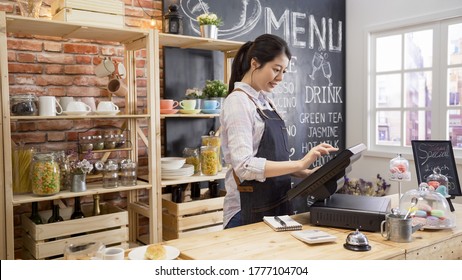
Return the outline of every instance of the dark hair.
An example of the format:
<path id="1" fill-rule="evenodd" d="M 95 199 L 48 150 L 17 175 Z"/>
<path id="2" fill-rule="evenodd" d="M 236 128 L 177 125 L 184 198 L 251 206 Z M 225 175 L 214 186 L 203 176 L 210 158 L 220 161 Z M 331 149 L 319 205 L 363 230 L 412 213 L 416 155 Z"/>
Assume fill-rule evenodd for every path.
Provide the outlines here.
<path id="1" fill-rule="evenodd" d="M 281 38 L 275 35 L 269 34 L 262 34 L 253 41 L 249 41 L 240 47 L 233 61 L 232 66 L 228 89 L 230 94 L 234 89 L 234 83 L 240 81 L 250 68 L 251 59 L 254 58 L 260 63 L 260 68 L 264 66 L 268 62 L 272 61 L 276 57 L 283 53 L 287 56 L 290 61 L 291 57 L 291 53 L 286 42 Z"/>

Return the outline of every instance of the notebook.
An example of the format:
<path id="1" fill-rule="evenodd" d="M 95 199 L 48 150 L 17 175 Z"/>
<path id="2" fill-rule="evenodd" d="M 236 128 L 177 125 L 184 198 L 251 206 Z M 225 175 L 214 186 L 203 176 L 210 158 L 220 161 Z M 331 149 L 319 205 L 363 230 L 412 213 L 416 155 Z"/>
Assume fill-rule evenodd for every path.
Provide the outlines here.
<path id="1" fill-rule="evenodd" d="M 282 216 L 264 216 L 263 221 L 270 226 L 273 230 L 278 231 L 284 231 L 301 230 L 303 225 L 299 223 L 294 220 L 289 216 L 288 215 L 284 215 Z M 277 218 L 279 218 L 282 222 L 278 221 Z"/>

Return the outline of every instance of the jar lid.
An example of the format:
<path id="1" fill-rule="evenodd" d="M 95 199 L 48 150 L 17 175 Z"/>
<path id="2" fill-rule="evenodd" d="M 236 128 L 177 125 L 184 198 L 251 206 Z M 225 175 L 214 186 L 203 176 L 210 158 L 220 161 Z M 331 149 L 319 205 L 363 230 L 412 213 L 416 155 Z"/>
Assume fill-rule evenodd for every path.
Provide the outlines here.
<path id="1" fill-rule="evenodd" d="M 36 95 L 33 93 L 29 93 L 31 94 L 24 94 L 14 95 L 10 96 L 10 99 L 13 100 L 25 100 L 36 101 L 37 99 Z"/>

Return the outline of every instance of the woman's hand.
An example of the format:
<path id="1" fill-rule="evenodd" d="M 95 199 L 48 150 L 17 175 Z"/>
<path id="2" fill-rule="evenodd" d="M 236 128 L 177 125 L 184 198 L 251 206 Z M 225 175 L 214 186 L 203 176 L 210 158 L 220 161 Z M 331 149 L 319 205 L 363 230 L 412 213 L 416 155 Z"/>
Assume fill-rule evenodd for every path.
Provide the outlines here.
<path id="1" fill-rule="evenodd" d="M 332 152 L 338 151 L 338 148 L 335 148 L 329 144 L 325 143 L 322 143 L 314 147 L 300 160 L 302 163 L 303 169 L 307 169 L 312 163 L 316 161 L 316 159 L 324 155 L 326 155 Z"/>
<path id="2" fill-rule="evenodd" d="M 314 172 L 320 168 L 320 166 L 319 166 L 312 169 L 306 169 L 295 172 L 291 174 L 293 176 L 299 178 L 305 178 L 309 176 L 314 173 Z"/>

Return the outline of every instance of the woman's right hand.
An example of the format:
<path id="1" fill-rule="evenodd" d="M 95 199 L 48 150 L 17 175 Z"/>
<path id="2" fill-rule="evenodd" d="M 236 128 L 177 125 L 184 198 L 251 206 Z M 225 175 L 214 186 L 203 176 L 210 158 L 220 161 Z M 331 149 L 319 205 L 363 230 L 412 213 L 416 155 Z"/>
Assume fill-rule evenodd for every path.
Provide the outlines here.
<path id="1" fill-rule="evenodd" d="M 301 159 L 303 167 L 302 169 L 306 169 L 307 168 L 318 158 L 324 155 L 326 155 L 330 153 L 330 152 L 334 152 L 338 151 L 338 148 L 335 148 L 331 145 L 326 143 L 322 143 L 314 147 Z"/>

